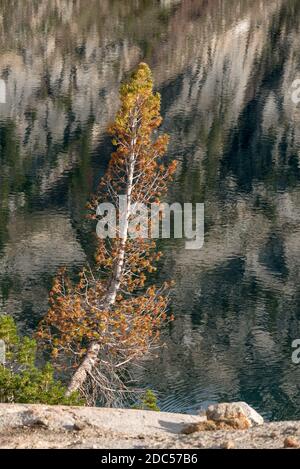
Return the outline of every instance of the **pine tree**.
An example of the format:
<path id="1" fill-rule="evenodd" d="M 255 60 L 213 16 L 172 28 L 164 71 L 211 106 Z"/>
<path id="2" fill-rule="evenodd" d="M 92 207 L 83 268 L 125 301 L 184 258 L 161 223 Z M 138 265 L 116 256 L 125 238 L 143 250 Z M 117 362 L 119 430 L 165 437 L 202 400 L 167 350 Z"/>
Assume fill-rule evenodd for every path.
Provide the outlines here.
<path id="1" fill-rule="evenodd" d="M 130 237 L 130 222 L 139 203 L 147 204 L 158 203 L 165 193 L 176 167 L 176 163 L 167 164 L 165 157 L 168 141 L 168 135 L 153 136 L 163 120 L 160 115 L 160 95 L 153 92 L 153 83 L 150 68 L 142 62 L 129 81 L 120 87 L 120 109 L 109 131 L 116 149 L 112 155 L 107 171 L 100 184 L 99 190 L 88 207 L 93 218 L 97 218 L 96 211 L 99 203 L 108 202 L 113 203 L 119 216 L 121 211 L 124 222 L 119 228 L 115 238 L 99 239 L 94 269 L 84 269 L 77 284 L 73 285 L 63 270 L 55 280 L 50 296 L 50 309 L 40 328 L 39 338 L 51 346 L 53 357 L 60 363 L 72 362 L 74 370 L 70 383 L 68 393 L 80 390 L 91 404 L 97 400 L 106 405 L 120 405 L 128 391 L 123 380 L 129 365 L 142 359 L 158 344 L 161 327 L 168 320 L 167 313 L 169 284 L 145 286 L 147 274 L 155 271 L 154 263 L 162 256 L 156 249 L 156 242 L 148 239 L 141 234 L 134 237 Z M 119 206 L 119 197 L 125 195 L 126 209 Z"/>

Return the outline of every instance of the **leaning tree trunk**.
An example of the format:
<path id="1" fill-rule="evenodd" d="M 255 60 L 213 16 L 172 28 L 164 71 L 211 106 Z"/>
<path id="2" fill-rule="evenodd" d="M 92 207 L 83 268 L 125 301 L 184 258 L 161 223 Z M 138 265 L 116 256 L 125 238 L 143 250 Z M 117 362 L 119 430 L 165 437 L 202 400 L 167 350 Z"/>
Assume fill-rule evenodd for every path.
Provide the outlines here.
<path id="1" fill-rule="evenodd" d="M 133 139 L 131 143 L 132 150 L 129 157 L 128 174 L 127 188 L 126 192 L 127 202 L 127 211 L 124 224 L 120 233 L 120 247 L 106 297 L 102 303 L 103 310 L 109 310 L 115 303 L 121 280 L 124 268 L 126 244 L 128 237 L 128 229 L 132 203 L 132 193 L 134 174 L 134 170 L 136 157 L 134 149 L 135 147 L 136 139 Z M 85 356 L 72 378 L 68 387 L 67 396 L 74 392 L 79 390 L 84 384 L 89 376 L 91 376 L 93 369 L 99 364 L 99 356 L 101 349 L 101 343 L 93 341 L 89 346 Z"/>

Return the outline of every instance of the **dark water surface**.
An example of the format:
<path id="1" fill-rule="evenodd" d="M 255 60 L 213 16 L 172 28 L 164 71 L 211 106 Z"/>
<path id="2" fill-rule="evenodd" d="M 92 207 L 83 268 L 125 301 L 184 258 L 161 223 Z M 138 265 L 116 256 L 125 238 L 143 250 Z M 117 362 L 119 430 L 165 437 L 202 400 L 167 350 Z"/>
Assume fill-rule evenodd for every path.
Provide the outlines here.
<path id="1" fill-rule="evenodd" d="M 166 346 L 141 374 L 143 384 L 159 392 L 161 409 L 192 412 L 213 401 L 245 400 L 271 419 L 300 418 L 300 367 L 291 362 L 291 342 L 300 335 L 300 108 L 291 100 L 291 84 L 300 74 L 300 0 L 185 0 L 181 1 L 43 0 L 0 0 L 0 76 L 7 84 L 7 104 L 0 104 L 0 311 L 14 314 L 23 330 L 32 330 L 46 310 L 49 284 L 58 267 L 64 264 L 75 271 L 91 254 L 91 228 L 85 220 L 85 203 L 106 166 L 111 149 L 105 130 L 118 105 L 117 94 L 120 81 L 142 60 L 149 62 L 163 100 L 164 129 L 171 134 L 170 155 L 179 161 L 177 176 L 169 196 L 171 202 L 205 202 L 206 218 L 205 247 L 200 251 L 186 251 L 181 240 L 161 243 L 165 254 L 159 278 L 175 278 L 177 285 L 171 304 L 177 319 L 166 333 Z"/>

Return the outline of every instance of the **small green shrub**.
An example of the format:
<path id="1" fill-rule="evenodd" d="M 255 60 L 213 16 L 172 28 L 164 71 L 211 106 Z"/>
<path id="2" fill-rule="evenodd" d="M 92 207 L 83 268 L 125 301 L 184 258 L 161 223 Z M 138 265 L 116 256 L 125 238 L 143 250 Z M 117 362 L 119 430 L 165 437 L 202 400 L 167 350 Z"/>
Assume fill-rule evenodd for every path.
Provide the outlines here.
<path id="1" fill-rule="evenodd" d="M 18 335 L 16 325 L 12 317 L 5 315 L 0 317 L 0 340 L 3 340 L 5 344 L 5 362 L 0 364 L 0 403 L 36 403 L 58 405 L 82 405 L 83 403 L 76 392 L 69 397 L 65 396 L 66 390 L 65 386 L 59 381 L 54 378 L 54 371 L 52 367 L 49 363 L 39 369 L 36 365 L 36 341 L 27 337 L 21 337 Z"/>
<path id="2" fill-rule="evenodd" d="M 153 391 L 149 390 L 146 390 L 144 394 L 141 395 L 139 402 L 133 407 L 136 409 L 143 410 L 160 411 L 159 406 L 158 408 L 157 398 Z"/>

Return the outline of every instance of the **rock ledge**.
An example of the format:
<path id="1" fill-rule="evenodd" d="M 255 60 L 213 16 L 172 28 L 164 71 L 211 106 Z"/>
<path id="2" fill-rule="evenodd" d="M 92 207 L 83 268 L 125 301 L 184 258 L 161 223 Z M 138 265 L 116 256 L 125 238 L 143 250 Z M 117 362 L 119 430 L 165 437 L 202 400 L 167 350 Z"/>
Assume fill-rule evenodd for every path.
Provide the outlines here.
<path id="1" fill-rule="evenodd" d="M 209 420 L 205 417 L 171 413 L 121 409 L 108 409 L 84 407 L 70 407 L 35 405 L 13 405 L 1 404 L 0 409 L 0 448 L 28 449 L 33 448 L 72 448 L 76 449 L 91 448 L 95 449 L 160 448 L 168 449 L 185 448 L 220 448 L 224 449 L 243 448 L 295 448 L 300 446 L 300 422 L 281 422 L 257 424 L 261 420 L 251 411 L 247 418 L 252 419 L 255 426 L 246 430 L 228 429 L 220 429 L 209 431 L 197 431 L 187 435 L 182 434 L 183 429 L 188 425 L 203 424 Z M 208 410 L 208 416 L 221 419 L 223 410 L 227 419 L 230 414 L 228 408 L 224 410 L 224 403 Z M 248 412 L 248 407 L 243 406 L 243 411 Z M 235 407 L 240 413 L 240 407 Z M 241 402 L 234 405 L 241 406 Z"/>

